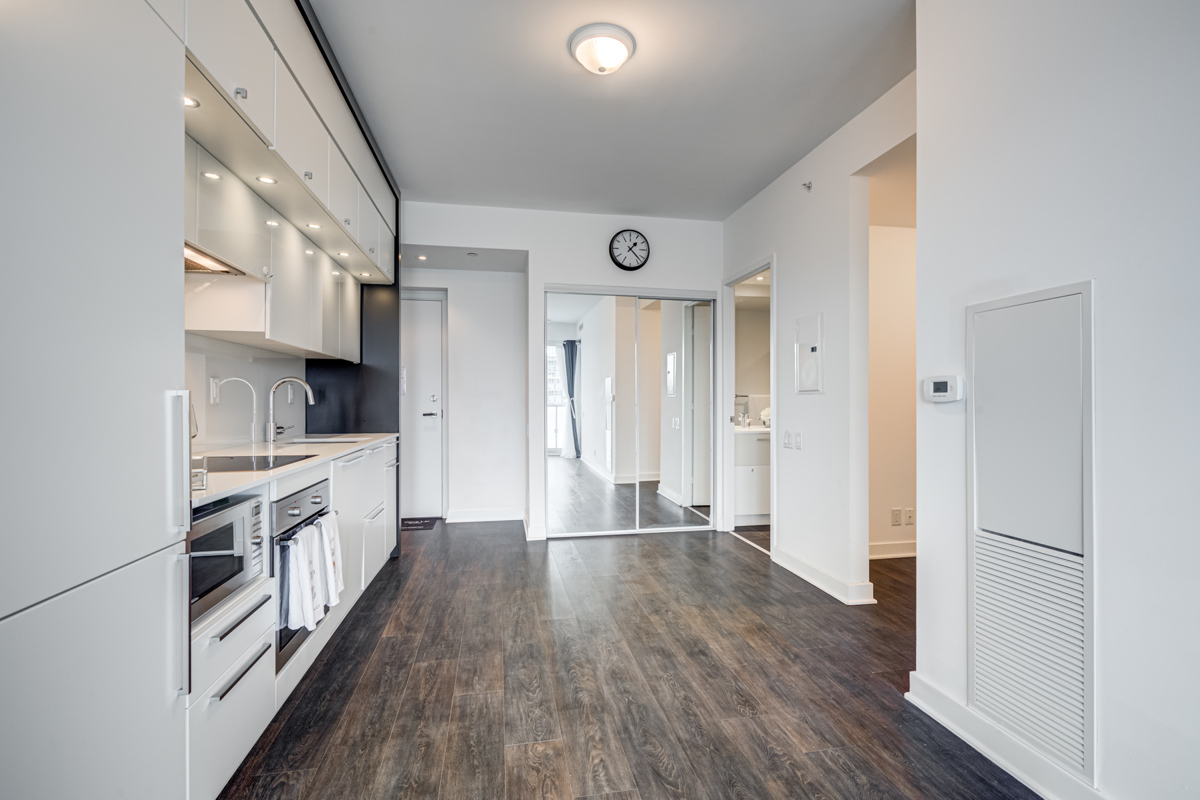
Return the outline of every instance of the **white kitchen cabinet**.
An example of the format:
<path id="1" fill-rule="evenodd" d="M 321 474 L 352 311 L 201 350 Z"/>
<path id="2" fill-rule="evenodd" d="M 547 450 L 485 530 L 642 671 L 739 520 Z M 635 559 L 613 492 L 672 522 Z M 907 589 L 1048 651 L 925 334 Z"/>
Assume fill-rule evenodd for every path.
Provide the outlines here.
<path id="1" fill-rule="evenodd" d="M 359 236 L 359 200 L 360 184 L 335 142 L 330 138 L 328 150 L 330 183 L 328 207 L 333 215 L 356 242 Z"/>
<path id="2" fill-rule="evenodd" d="M 207 687 L 187 711 L 189 800 L 215 800 L 246 755 L 270 722 L 276 712 L 274 630 L 266 630 L 211 686 Z M 148 793 L 140 796 L 153 797 Z"/>
<path id="3" fill-rule="evenodd" d="M 341 298 L 342 272 L 334 261 L 326 255 L 319 252 L 318 280 L 320 287 L 321 309 L 321 330 L 322 334 L 320 352 L 333 357 L 339 357 L 341 332 L 340 319 L 342 302 Z"/>
<path id="4" fill-rule="evenodd" d="M 353 604 L 362 593 L 364 586 L 364 537 L 365 519 L 371 509 L 369 494 L 369 472 L 368 455 L 365 449 L 353 452 L 333 462 L 331 482 L 331 505 L 336 513 L 343 560 L 343 572 L 344 588 L 341 597 L 342 602 Z"/>
<path id="5" fill-rule="evenodd" d="M 185 720 L 186 658 L 188 587 L 182 543 L 145 557 L 0 622 L 0 798 L 126 798 L 134 796 L 167 800 L 183 800 L 185 793 Z"/>
<path id="6" fill-rule="evenodd" d="M 379 214 L 372 202 L 360 185 L 360 219 L 359 242 L 361 248 L 367 253 L 370 260 L 377 268 L 380 264 L 380 250 L 379 245 L 382 222 Z"/>
<path id="7" fill-rule="evenodd" d="M 388 459 L 384 466 L 385 474 L 385 552 L 389 557 L 395 549 L 398 543 L 399 525 L 398 502 L 398 445 L 392 444 L 387 447 Z"/>
<path id="8" fill-rule="evenodd" d="M 185 0 L 147 0 L 151 6 L 177 37 L 182 41 L 185 31 Z"/>
<path id="9" fill-rule="evenodd" d="M 190 137 L 184 136 L 184 239 L 189 242 L 198 243 L 198 215 L 199 145 Z"/>
<path id="10" fill-rule="evenodd" d="M 224 603 L 220 613 L 199 622 L 192 631 L 191 671 L 192 677 L 192 689 L 188 702 L 189 706 L 209 700 L 208 689 L 218 682 L 221 676 L 233 668 L 260 638 L 264 632 L 274 631 L 276 621 L 275 580 L 269 576 L 250 583 Z"/>
<path id="11" fill-rule="evenodd" d="M 275 54 L 273 45 L 245 0 L 189 0 L 187 4 L 186 42 L 188 49 L 233 101 L 235 105 L 269 146 L 274 140 L 275 102 Z"/>
<path id="12" fill-rule="evenodd" d="M 322 342 L 321 321 L 317 247 L 291 224 L 284 223 L 273 228 L 271 275 L 266 292 L 265 335 L 267 339 L 311 351 L 319 350 Z"/>
<path id="13" fill-rule="evenodd" d="M 385 505 L 381 503 L 364 518 L 364 584 L 368 586 L 386 562 L 387 558 L 386 539 L 386 526 L 387 518 Z"/>
<path id="14" fill-rule="evenodd" d="M 276 119 L 275 148 L 291 168 L 323 205 L 329 208 L 329 160 L 330 138 L 320 119 L 286 65 L 276 53 Z"/>
<path id="15" fill-rule="evenodd" d="M 356 363 L 360 362 L 361 350 L 361 291 L 359 281 L 342 270 L 341 303 L 339 326 L 340 330 L 340 345 L 338 354 L 340 358 Z"/>
<path id="16" fill-rule="evenodd" d="M 4 450 L 5 524 L 0 528 L 5 577 L 0 581 L 0 619 L 103 574 L 138 560 L 183 538 L 168 515 L 179 508 L 168 464 L 168 432 L 187 408 L 168 404 L 166 391 L 184 389 L 181 239 L 183 236 L 183 44 L 145 1 L 5 0 L 0 22 L 0 75 L 3 75 L 4 215 L 7 230 L 21 232 L 6 242 L 4 291 L 0 292 L 0 336 L 11 345 L 5 354 L 5 389 L 0 400 L 0 440 Z M 92 680 L 81 659 L 114 651 L 108 635 L 126 628 L 103 627 L 109 621 L 144 618 L 138 609 L 106 608 L 101 628 L 77 629 L 81 618 L 41 630 L 41 639 L 23 639 L 20 653 L 0 644 L 0 659 L 20 659 L 20 669 L 4 668 L 4 687 L 35 694 L 45 687 L 22 677 L 40 672 L 62 678 L 62 696 L 82 700 L 78 685 L 96 693 L 97 706 L 79 705 L 71 717 L 61 716 L 58 699 L 0 713 L 0 736 L 20 736 L 1 756 L 0 785 L 29 778 L 29 765 L 46 764 L 45 781 L 83 780 L 95 754 L 110 758 L 94 772 L 95 783 L 77 791 L 0 791 L 0 798 L 99 796 L 99 782 L 121 768 L 128 774 L 141 767 L 141 758 L 157 759 L 147 768 L 148 791 L 154 793 L 158 762 L 156 744 L 139 753 L 140 733 L 118 748 L 119 737 L 79 738 L 78 708 L 117 709 L 125 699 L 136 716 L 144 698 L 124 677 L 108 687 Z M 84 402 L 72 391 L 52 391 L 66 376 L 88 387 L 114 381 L 115 391 L 96 392 Z M 64 453 L 96 453 L 103 468 L 89 458 L 64 457 Z M 42 721 L 56 725 L 54 748 Z M 54 283 L 47 284 L 48 270 L 35 266 L 53 263 Z M 137 600 L 143 610 L 159 596 Z M 120 504 L 120 513 L 96 512 Z M 80 768 L 63 769 L 63 757 Z M 133 696 L 117 698 L 117 692 L 131 690 Z"/>
<path id="17" fill-rule="evenodd" d="M 282 218 L 232 172 L 202 148 L 198 148 L 198 158 L 197 245 L 251 275 L 261 278 L 270 273 L 271 261 L 272 227 L 268 221 L 282 222 Z"/>
<path id="18" fill-rule="evenodd" d="M 381 216 L 380 241 L 379 250 L 380 256 L 379 265 L 382 270 L 389 280 L 394 280 L 397 263 L 394 235 L 387 226 L 385 220 Z"/>

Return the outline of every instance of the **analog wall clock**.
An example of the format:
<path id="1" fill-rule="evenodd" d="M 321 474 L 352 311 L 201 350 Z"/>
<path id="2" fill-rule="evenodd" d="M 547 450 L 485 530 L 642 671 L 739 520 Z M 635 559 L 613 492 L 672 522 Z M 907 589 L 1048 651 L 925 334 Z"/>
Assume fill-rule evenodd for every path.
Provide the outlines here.
<path id="1" fill-rule="evenodd" d="M 648 260 L 650 251 L 648 240 L 642 233 L 634 230 L 627 229 L 618 232 L 611 238 L 609 251 L 610 257 L 615 265 L 624 270 L 631 271 L 637 270 L 644 266 Z"/>

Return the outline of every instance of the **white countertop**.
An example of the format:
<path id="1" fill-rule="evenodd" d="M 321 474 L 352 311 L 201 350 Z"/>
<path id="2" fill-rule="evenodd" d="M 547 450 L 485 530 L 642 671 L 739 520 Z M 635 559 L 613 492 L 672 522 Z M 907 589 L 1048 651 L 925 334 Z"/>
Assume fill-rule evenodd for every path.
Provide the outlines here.
<path id="1" fill-rule="evenodd" d="M 345 438 L 363 439 L 357 442 L 298 443 L 288 440 L 273 444 L 265 442 L 235 446 L 201 452 L 193 452 L 193 456 L 307 455 L 314 456 L 272 470 L 262 471 L 218 472 L 207 473 L 207 489 L 192 491 L 192 507 L 263 485 L 292 473 L 301 471 L 330 461 L 357 450 L 398 438 L 396 433 L 380 434 L 344 434 Z"/>
<path id="2" fill-rule="evenodd" d="M 735 434 L 758 434 L 769 433 L 771 429 L 765 426 L 760 425 L 756 426 L 753 425 L 748 427 L 735 426 Z"/>

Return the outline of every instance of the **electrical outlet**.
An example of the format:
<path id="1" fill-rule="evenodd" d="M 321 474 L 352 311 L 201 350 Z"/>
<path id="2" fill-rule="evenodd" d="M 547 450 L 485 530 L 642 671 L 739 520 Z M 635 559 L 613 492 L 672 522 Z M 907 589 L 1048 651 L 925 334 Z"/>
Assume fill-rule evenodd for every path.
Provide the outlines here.
<path id="1" fill-rule="evenodd" d="M 902 524 L 901 520 L 902 508 L 891 508 L 891 526 L 899 526 Z"/>
<path id="2" fill-rule="evenodd" d="M 220 403 L 220 380 L 215 377 L 210 377 L 209 387 L 210 389 L 210 404 L 216 405 Z"/>
<path id="3" fill-rule="evenodd" d="M 904 525 L 911 525 L 915 524 L 915 509 L 909 508 L 904 510 Z"/>
<path id="4" fill-rule="evenodd" d="M 789 449 L 793 448 L 791 433 L 785 430 L 783 433 L 783 447 Z"/>
<path id="5" fill-rule="evenodd" d="M 799 450 L 803 450 L 803 435 L 801 431 L 796 431 L 794 435 L 794 441 L 795 449 Z"/>

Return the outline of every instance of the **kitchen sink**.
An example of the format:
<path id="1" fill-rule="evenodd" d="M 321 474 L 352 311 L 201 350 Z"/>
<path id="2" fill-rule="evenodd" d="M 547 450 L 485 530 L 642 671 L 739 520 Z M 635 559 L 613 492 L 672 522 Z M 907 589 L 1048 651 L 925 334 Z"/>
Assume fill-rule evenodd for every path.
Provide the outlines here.
<path id="1" fill-rule="evenodd" d="M 265 471 L 274 469 L 301 461 L 316 456 L 312 455 L 264 455 L 242 456 L 208 456 L 193 458 L 192 463 L 193 469 L 204 469 L 211 473 L 220 472 Z"/>

